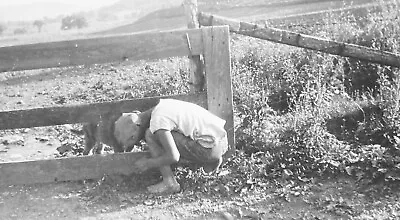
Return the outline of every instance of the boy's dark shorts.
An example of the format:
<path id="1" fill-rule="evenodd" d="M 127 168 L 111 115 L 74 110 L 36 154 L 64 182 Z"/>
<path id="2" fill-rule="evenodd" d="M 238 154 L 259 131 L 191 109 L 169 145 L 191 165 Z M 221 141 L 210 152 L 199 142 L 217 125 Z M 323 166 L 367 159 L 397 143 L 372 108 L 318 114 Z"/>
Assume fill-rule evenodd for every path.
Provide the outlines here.
<path id="1" fill-rule="evenodd" d="M 196 141 L 176 131 L 171 131 L 172 135 L 175 141 L 177 147 L 182 158 L 198 164 L 203 165 L 209 169 L 213 170 L 219 167 L 223 156 L 216 153 L 214 148 L 223 146 L 216 146 L 213 148 L 206 148 L 202 146 Z"/>

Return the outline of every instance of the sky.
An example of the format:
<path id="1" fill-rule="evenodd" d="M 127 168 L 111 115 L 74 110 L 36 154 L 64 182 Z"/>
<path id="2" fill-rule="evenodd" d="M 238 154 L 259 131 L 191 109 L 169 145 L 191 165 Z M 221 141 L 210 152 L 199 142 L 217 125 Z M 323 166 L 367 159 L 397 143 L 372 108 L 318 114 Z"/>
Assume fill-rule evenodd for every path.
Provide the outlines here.
<path id="1" fill-rule="evenodd" d="M 0 7 L 3 6 L 17 5 L 28 4 L 46 2 L 51 2 L 64 3 L 81 7 L 85 9 L 93 7 L 99 7 L 117 2 L 119 0 L 0 0 Z"/>
<path id="2" fill-rule="evenodd" d="M 87 11 L 97 9 L 103 6 L 110 5 L 118 1 L 119 0 L 0 0 L 0 22 L 9 21 L 26 20 L 39 19 L 45 17 L 54 17 L 60 14 L 66 14 L 79 11 Z M 66 4 L 65 6 L 61 7 L 54 8 L 54 6 L 50 7 L 35 7 L 33 6 L 43 5 L 40 3 L 47 3 L 45 2 L 56 3 Z M 25 6 L 28 5 L 28 7 Z"/>

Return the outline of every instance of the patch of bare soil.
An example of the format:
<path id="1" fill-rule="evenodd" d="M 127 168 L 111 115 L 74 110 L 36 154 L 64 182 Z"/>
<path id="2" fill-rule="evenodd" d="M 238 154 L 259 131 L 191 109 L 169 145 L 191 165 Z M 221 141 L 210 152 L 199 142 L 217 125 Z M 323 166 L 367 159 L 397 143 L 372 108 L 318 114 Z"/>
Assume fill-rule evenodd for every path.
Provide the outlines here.
<path id="1" fill-rule="evenodd" d="M 223 191 L 218 187 L 212 187 L 206 191 L 185 188 L 179 193 L 172 195 L 151 195 L 146 193 L 145 185 L 158 181 L 157 175 L 148 175 L 128 177 L 115 175 L 105 177 L 99 180 L 45 184 L 39 184 L 27 186 L 14 186 L 0 189 L 0 219 L 6 219 L 393 219 L 400 216 L 396 213 L 385 213 L 384 209 L 389 206 L 399 204 L 399 200 L 388 195 L 383 197 L 378 201 L 371 202 L 368 193 L 357 192 L 355 185 L 351 180 L 342 179 L 323 182 L 303 186 L 298 189 L 280 188 L 271 184 L 267 189 L 241 193 L 235 193 Z M 382 207 L 381 213 L 370 214 L 365 214 L 365 209 L 370 208 L 364 204 Z M 379 218 L 381 214 L 387 215 L 383 218 Z"/>
<path id="2" fill-rule="evenodd" d="M 5 187 L 0 187 L 0 219 L 224 219 L 228 220 L 235 219 L 395 219 L 400 217 L 400 204 L 399 193 L 384 187 L 371 186 L 361 190 L 353 180 L 339 178 L 322 181 L 315 179 L 299 184 L 281 179 L 257 183 L 257 188 L 251 183 L 235 188 L 223 183 L 234 182 L 236 177 L 229 176 L 236 171 L 228 167 L 224 167 L 218 178 L 198 177 L 194 170 L 191 175 L 184 175 L 178 166 L 179 180 L 184 190 L 174 195 L 151 195 L 146 192 L 146 186 L 159 182 L 159 176 L 156 171 L 145 175 L 122 176 L 118 175 L 105 176 L 101 179 L 80 181 Z M 0 110 L 5 111 L 9 110 L 105 101 L 186 91 L 181 85 L 183 64 L 179 59 L 159 62 L 155 64 L 139 63 L 124 63 L 112 65 L 96 65 L 92 66 L 4 73 L 0 74 Z M 83 148 L 83 144 L 80 125 L 57 126 L 0 131 L 0 162 L 4 162 L 45 159 L 81 155 Z M 165 91 L 154 85 L 168 84 L 171 89 Z"/>

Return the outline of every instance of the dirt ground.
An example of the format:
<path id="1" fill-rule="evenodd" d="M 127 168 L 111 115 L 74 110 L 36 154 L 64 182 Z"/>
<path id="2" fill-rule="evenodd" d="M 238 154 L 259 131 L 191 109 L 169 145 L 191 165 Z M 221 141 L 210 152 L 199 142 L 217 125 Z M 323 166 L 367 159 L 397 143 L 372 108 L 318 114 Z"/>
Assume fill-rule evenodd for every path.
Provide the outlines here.
<path id="1" fill-rule="evenodd" d="M 70 182 L 7 187 L 0 190 L 1 219 L 349 219 L 349 214 L 362 207 L 362 203 L 366 196 L 359 193 L 355 198 L 349 196 L 352 189 L 348 181 L 344 180 L 338 182 L 322 183 L 304 192 L 304 195 L 293 194 L 285 198 L 280 197 L 274 188 L 257 192 L 245 193 L 241 195 L 222 195 L 216 191 L 215 195 L 204 194 L 200 191 L 186 190 L 170 196 L 153 196 L 146 193 L 144 187 L 132 179 L 128 180 L 121 177 L 115 177 L 92 182 Z M 337 197 L 338 193 L 344 197 Z M 354 205 L 357 199 L 358 206 Z"/>
<path id="2" fill-rule="evenodd" d="M 96 180 L 92 180 L 18 186 L 0 187 L 0 219 L 224 219 L 228 220 L 236 219 L 400 219 L 400 197 L 397 191 L 379 185 L 359 188 L 353 179 L 341 178 L 320 180 L 316 179 L 300 185 L 284 180 L 274 180 L 266 181 L 261 188 L 235 191 L 223 185 L 211 185 L 208 189 L 200 184 L 188 184 L 184 177 L 178 178 L 184 190 L 174 195 L 149 195 L 144 188 L 160 180 L 157 173 L 143 175 L 125 176 L 115 175 Z M 150 66 L 145 63 L 125 63 L 110 65 L 96 65 L 88 67 L 80 67 L 14 72 L 0 74 L 0 110 L 4 111 L 9 110 L 104 101 L 131 97 L 134 84 L 141 80 L 149 82 L 147 75 L 150 71 L 155 78 L 152 83 L 163 82 L 182 73 L 180 61 L 166 60 Z M 80 125 L 62 125 L 59 126 L 0 131 L 0 162 L 32 160 L 80 155 L 83 145 L 82 137 L 79 133 Z M 229 176 L 229 171 L 226 167 L 221 174 Z M 164 79 L 159 73 L 170 73 Z M 153 89 L 145 86 L 141 89 Z"/>

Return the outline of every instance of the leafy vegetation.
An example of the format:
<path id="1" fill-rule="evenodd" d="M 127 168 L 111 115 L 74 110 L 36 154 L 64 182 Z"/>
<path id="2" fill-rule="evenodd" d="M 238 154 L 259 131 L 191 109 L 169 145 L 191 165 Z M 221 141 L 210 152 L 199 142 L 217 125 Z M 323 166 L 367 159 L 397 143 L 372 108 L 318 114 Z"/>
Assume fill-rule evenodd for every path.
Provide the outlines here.
<path id="1" fill-rule="evenodd" d="M 354 176 L 363 183 L 367 184 L 381 180 L 389 182 L 400 180 L 400 138 L 398 118 L 399 116 L 398 69 L 359 61 L 354 59 L 344 58 L 277 45 L 244 38 L 234 43 L 234 71 L 235 105 L 242 122 L 237 131 L 237 143 L 239 148 L 249 155 L 258 155 L 260 161 L 269 161 L 263 165 L 268 171 L 266 176 L 282 176 L 295 180 L 330 174 L 344 174 Z M 326 37 L 334 40 L 352 43 L 392 52 L 398 52 L 400 26 L 398 25 L 399 7 L 397 0 L 389 4 L 381 4 L 382 8 L 365 18 L 345 14 L 326 18 L 325 25 L 313 30 L 313 35 Z M 261 171 L 265 173 L 265 169 L 254 169 Z"/>
<path id="2" fill-rule="evenodd" d="M 43 20 L 36 20 L 33 22 L 33 26 L 36 26 L 38 30 L 38 32 L 41 32 L 43 25 L 45 24 Z"/>
<path id="3" fill-rule="evenodd" d="M 18 28 L 14 29 L 13 34 L 14 32 L 14 35 L 26 34 L 27 32 L 26 28 Z"/>
<path id="4" fill-rule="evenodd" d="M 236 115 L 236 142 L 237 152 L 225 162 L 220 173 L 210 176 L 189 167 L 177 167 L 179 180 L 187 190 L 200 191 L 209 195 L 238 195 L 252 190 L 267 189 L 276 181 L 279 189 L 273 192 L 283 200 L 289 200 L 291 196 L 298 196 L 307 191 L 320 177 L 345 176 L 354 178 L 361 188 L 382 183 L 386 186 L 392 186 L 398 183 L 400 175 L 400 165 L 399 105 L 400 95 L 398 90 L 399 82 L 397 69 L 359 61 L 257 40 L 241 36 L 233 35 L 232 42 L 234 104 Z M 88 87 L 90 92 L 78 90 L 67 97 L 55 97 L 54 101 L 60 104 L 82 100 L 93 102 L 183 93 L 189 90 L 184 85 L 187 75 L 181 59 L 175 58 L 159 62 L 148 62 L 144 65 L 137 65 L 136 70 L 134 82 L 117 68 L 111 67 L 109 71 L 121 74 L 125 86 L 104 78 L 98 81 L 91 81 Z M 386 24 L 387 19 L 392 19 L 398 8 L 394 5 L 372 13 L 368 19 L 343 15 L 332 15 L 326 18 L 325 26 L 314 29 L 313 35 L 326 37 L 331 39 L 369 46 L 383 50 L 398 52 L 394 45 L 398 45 L 398 26 Z M 334 197 L 323 201 L 317 200 L 315 205 L 323 207 L 329 211 L 339 211 L 350 205 L 341 198 Z M 381 40 L 372 27 L 380 27 L 386 33 L 392 33 L 391 38 Z M 350 207 L 346 216 L 357 216 L 363 212 Z M 374 189 L 381 192 L 387 188 Z M 121 91 L 114 90 L 122 87 Z"/>
<path id="5" fill-rule="evenodd" d="M 400 163 L 400 139 L 398 118 L 400 95 L 398 91 L 399 82 L 397 77 L 398 69 L 325 54 L 234 35 L 232 39 L 234 103 L 237 120 L 236 137 L 237 153 L 227 161 L 225 168 L 230 170 L 232 178 L 229 183 L 223 182 L 224 187 L 221 191 L 238 192 L 245 189 L 264 186 L 269 179 L 281 178 L 285 180 L 307 182 L 318 176 L 343 175 L 355 177 L 360 184 L 366 185 L 380 181 L 391 183 L 399 181 Z M 188 91 L 188 87 L 182 86 L 186 76 L 180 59 L 175 58 L 159 63 L 147 63 L 139 72 L 144 73 L 134 83 L 124 86 L 103 79 L 89 86 L 90 92 L 77 91 L 69 97 L 55 97 L 54 102 L 64 105 L 66 101 L 82 100 L 93 102 L 130 98 L 177 94 Z M 367 17 L 354 17 L 354 14 L 328 15 L 323 26 L 313 29 L 311 34 L 341 41 L 363 45 L 386 51 L 397 52 L 399 26 L 393 24 L 393 20 L 398 18 L 398 5 L 394 1 L 391 5 L 382 4 L 382 10 L 375 10 Z M 217 184 L 224 180 L 218 177 L 205 177 L 187 170 L 181 170 L 182 176 L 194 176 L 194 182 L 215 179 L 206 184 Z M 166 66 L 173 67 L 173 71 L 165 70 Z M 122 91 L 114 92 L 117 87 L 123 87 Z"/>
<path id="6" fill-rule="evenodd" d="M 0 24 L 0 34 L 1 36 L 6 28 L 6 26 L 4 24 Z"/>
<path id="7" fill-rule="evenodd" d="M 68 30 L 73 28 L 77 28 L 79 29 L 84 28 L 88 26 L 88 23 L 86 19 L 83 15 L 79 14 L 73 14 L 75 15 L 71 15 L 64 17 L 61 21 L 61 30 Z"/>

